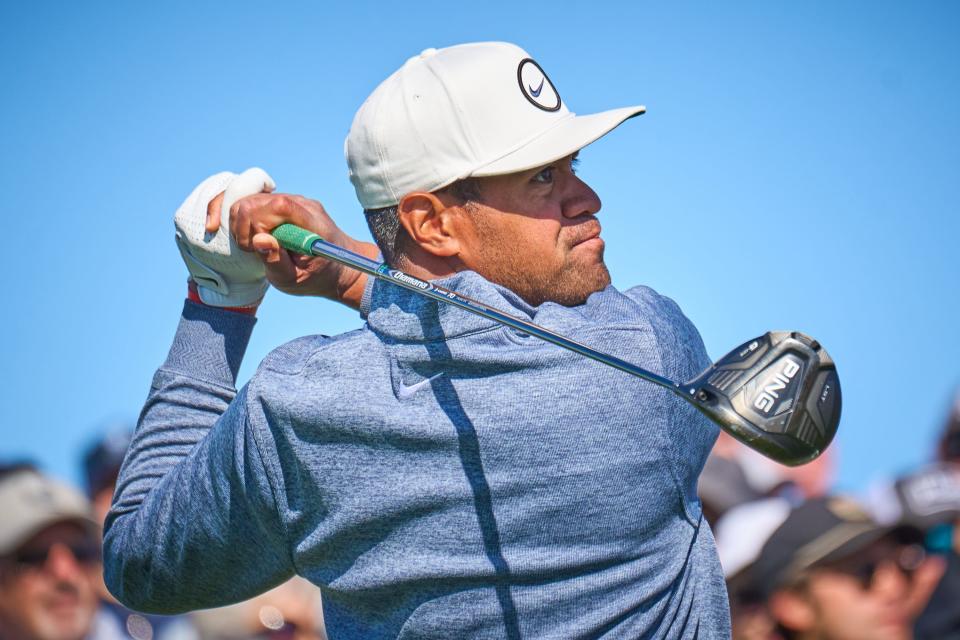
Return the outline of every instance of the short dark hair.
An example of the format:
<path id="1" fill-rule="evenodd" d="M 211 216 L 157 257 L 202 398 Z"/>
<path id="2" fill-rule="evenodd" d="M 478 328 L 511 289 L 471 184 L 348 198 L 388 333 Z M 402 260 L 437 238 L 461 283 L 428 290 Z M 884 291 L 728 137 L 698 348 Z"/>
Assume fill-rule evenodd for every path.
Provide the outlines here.
<path id="1" fill-rule="evenodd" d="M 401 267 L 406 258 L 406 242 L 408 238 L 399 221 L 398 204 L 376 209 L 365 209 L 364 212 L 369 229 L 383 256 L 385 262 L 395 267 Z M 480 185 L 477 179 L 468 177 L 457 181 L 446 187 L 439 189 L 436 193 L 446 192 L 452 194 L 464 204 L 481 201 Z"/>

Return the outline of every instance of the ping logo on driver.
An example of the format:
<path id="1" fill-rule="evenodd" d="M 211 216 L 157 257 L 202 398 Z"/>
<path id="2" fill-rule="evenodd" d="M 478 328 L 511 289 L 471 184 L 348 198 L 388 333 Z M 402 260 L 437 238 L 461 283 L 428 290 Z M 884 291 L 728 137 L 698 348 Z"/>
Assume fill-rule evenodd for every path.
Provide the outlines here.
<path id="1" fill-rule="evenodd" d="M 779 399 L 781 393 L 794 378 L 801 368 L 800 364 L 792 359 L 787 359 L 782 369 L 778 372 L 770 379 L 764 382 L 761 386 L 761 392 L 755 399 L 753 403 L 754 407 L 765 414 L 768 414 L 773 408 L 777 399 Z"/>

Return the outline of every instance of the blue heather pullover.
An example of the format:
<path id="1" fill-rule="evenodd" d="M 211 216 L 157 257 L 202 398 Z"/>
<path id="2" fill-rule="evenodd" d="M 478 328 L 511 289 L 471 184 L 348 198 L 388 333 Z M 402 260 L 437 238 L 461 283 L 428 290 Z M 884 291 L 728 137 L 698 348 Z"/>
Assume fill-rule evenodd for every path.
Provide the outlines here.
<path id="1" fill-rule="evenodd" d="M 696 480 L 718 430 L 689 405 L 659 387 L 450 306 L 437 304 L 389 283 L 375 283 L 364 328 L 335 337 L 304 337 L 272 351 L 243 390 L 235 393 L 235 377 L 255 320 L 247 316 L 187 303 L 170 354 L 156 374 L 118 484 L 105 535 L 105 577 L 110 590 L 131 608 L 163 614 L 216 606 L 251 597 L 298 573 L 322 588 L 327 634 L 333 639 L 729 638 L 730 632 L 725 588 L 714 544 L 695 493 Z M 675 380 L 688 380 L 709 364 L 698 333 L 673 302 L 642 286 L 622 293 L 610 286 L 576 308 L 547 303 L 536 308 L 472 272 L 462 272 L 440 284 Z"/>

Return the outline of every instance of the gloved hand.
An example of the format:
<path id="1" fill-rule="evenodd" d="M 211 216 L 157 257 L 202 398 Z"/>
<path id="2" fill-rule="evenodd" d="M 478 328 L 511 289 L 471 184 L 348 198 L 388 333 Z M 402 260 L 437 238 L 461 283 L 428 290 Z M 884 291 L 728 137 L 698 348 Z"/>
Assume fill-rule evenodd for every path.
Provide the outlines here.
<path id="1" fill-rule="evenodd" d="M 230 208 L 239 199 L 254 194 L 273 191 L 275 184 L 266 172 L 258 168 L 251 168 L 239 175 L 228 172 L 218 173 L 206 179 L 190 194 L 175 214 L 176 242 L 193 280 L 197 285 L 200 298 L 205 304 L 222 307 L 250 307 L 259 303 L 268 287 L 263 263 L 257 255 L 240 249 L 229 231 Z M 211 233 L 206 231 L 207 210 L 210 201 L 225 191 L 218 231 Z"/>

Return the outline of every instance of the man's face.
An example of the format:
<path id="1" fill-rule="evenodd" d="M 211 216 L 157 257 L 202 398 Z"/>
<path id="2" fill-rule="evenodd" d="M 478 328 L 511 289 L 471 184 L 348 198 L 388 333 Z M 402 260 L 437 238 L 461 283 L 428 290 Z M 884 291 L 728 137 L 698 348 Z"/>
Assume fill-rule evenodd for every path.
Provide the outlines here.
<path id="1" fill-rule="evenodd" d="M 0 560 L 0 625 L 14 638 L 29 640 L 80 640 L 89 633 L 97 604 L 92 580 L 99 566 L 97 558 L 98 543 L 79 525 L 71 523 L 60 523 L 43 530 L 20 548 L 13 556 Z"/>
<path id="2" fill-rule="evenodd" d="M 878 543 L 832 566 L 821 567 L 811 571 L 804 586 L 796 593 L 797 606 L 803 606 L 809 615 L 806 623 L 798 626 L 804 637 L 837 640 L 906 640 L 912 637 L 912 619 L 907 607 L 907 598 L 911 586 L 909 574 L 904 571 L 911 548 L 898 547 L 890 543 Z"/>
<path id="3" fill-rule="evenodd" d="M 601 228 L 596 216 L 601 206 L 600 199 L 590 187 L 574 174 L 575 154 L 544 167 L 513 174 L 478 179 L 482 203 L 469 203 L 465 217 L 467 224 L 461 243 L 465 250 L 460 256 L 466 267 L 515 292 L 532 305 L 552 301 L 569 306 L 582 304 L 591 293 L 601 290 L 610 284 L 610 275 L 603 261 L 604 242 L 599 236 Z"/>

